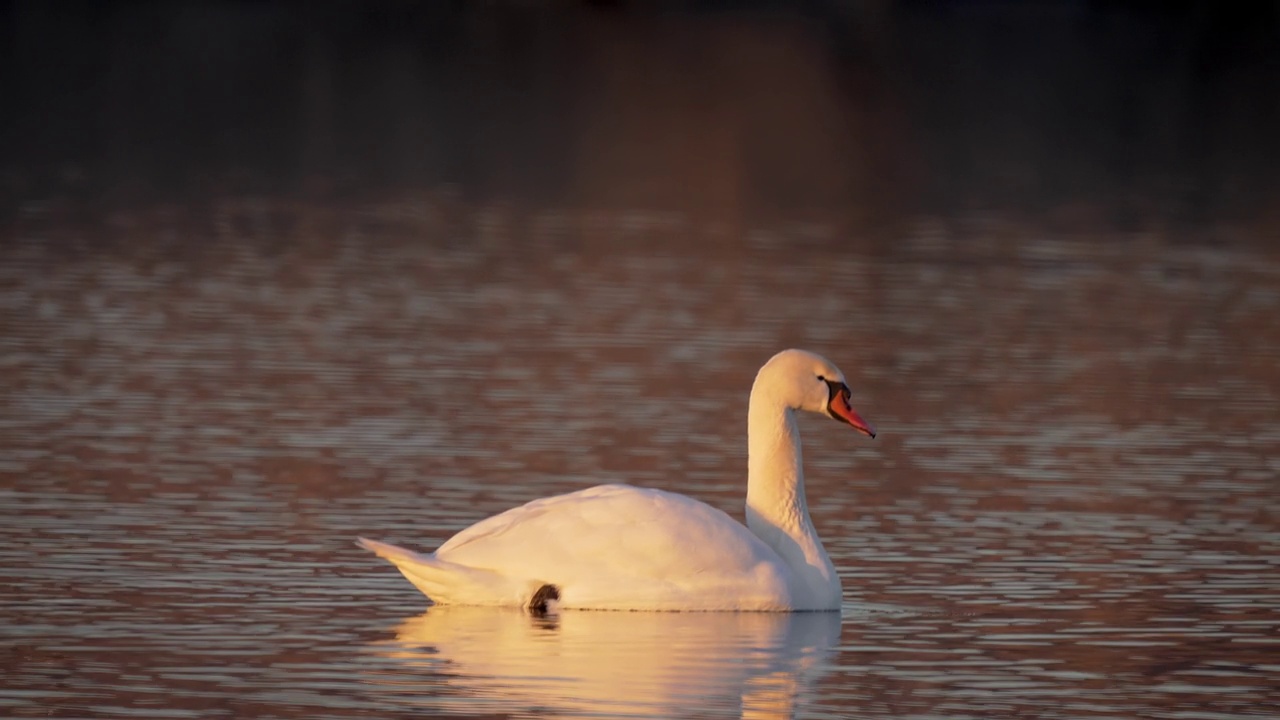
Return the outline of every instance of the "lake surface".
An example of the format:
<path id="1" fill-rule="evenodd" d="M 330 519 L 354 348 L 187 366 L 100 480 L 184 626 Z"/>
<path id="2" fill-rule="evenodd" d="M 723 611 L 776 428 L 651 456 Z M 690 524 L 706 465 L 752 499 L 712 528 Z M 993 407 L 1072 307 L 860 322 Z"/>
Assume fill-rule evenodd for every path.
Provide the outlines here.
<path id="1" fill-rule="evenodd" d="M 1171 245 L 1149 236 L 1053 238 L 1017 227 L 920 225 L 893 239 L 852 238 L 823 224 L 744 230 L 699 225 L 678 215 L 534 213 L 421 199 L 351 208 L 230 199 L 199 210 L 162 208 L 80 223 L 57 206 L 32 204 L 16 215 L 0 248 L 0 715 L 12 717 L 349 717 L 1152 718 L 1204 720 L 1280 715 L 1280 255 L 1248 246 Z M 541 618 L 494 610 L 431 607 L 392 567 L 352 545 L 358 534 L 429 550 L 475 520 L 538 497 L 616 480 L 687 492 L 740 518 L 744 490 L 746 394 L 758 365 L 787 345 L 821 351 L 849 374 L 856 408 L 881 431 L 874 442 L 817 417 L 802 420 L 810 508 L 845 585 L 842 615 L 564 613 Z"/>

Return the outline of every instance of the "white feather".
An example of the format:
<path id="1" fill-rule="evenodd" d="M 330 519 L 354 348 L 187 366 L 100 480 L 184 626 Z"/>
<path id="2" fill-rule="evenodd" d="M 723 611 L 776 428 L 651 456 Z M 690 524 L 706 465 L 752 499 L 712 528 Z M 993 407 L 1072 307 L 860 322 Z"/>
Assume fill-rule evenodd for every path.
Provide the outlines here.
<path id="1" fill-rule="evenodd" d="M 453 536 L 434 553 L 424 554 L 361 538 L 359 544 L 394 564 L 418 589 L 439 604 L 525 606 L 544 584 L 558 591 L 558 609 L 791 611 L 839 609 L 841 596 L 838 577 L 810 521 L 804 491 L 798 434 L 792 415 L 794 408 L 826 413 L 829 379 L 843 383 L 843 375 L 826 360 L 805 351 L 790 350 L 777 354 L 761 370 L 752 389 L 748 434 L 750 450 L 747 527 L 705 503 L 671 492 L 614 484 L 536 500 L 479 522 Z"/>

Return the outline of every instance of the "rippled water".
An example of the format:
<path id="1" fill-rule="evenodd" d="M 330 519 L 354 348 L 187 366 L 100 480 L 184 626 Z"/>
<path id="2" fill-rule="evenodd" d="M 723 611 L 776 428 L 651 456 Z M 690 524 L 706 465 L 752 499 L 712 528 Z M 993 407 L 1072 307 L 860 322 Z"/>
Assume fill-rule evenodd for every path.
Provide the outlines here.
<path id="1" fill-rule="evenodd" d="M 412 202 L 349 210 L 227 201 L 202 220 L 162 210 L 80 227 L 31 206 L 0 246 L 0 583 L 0 714 L 16 717 L 482 717 L 1227 718 L 1280 714 L 1280 322 L 1280 259 L 1268 250 L 1167 246 L 1151 238 L 1048 239 L 1015 229 L 923 227 L 893 242 L 851 242 L 831 227 L 795 226 L 739 234 L 669 216 L 524 214 Z M 474 520 L 536 497 L 612 480 L 682 490 L 740 517 L 744 491 L 746 395 L 757 365 L 785 345 L 825 353 L 851 375 L 856 407 L 882 431 L 874 443 L 818 418 L 802 422 L 813 518 L 845 581 L 844 615 L 568 613 L 545 618 L 468 608 L 431 608 L 395 571 L 350 542 L 361 534 L 429 549 Z"/>

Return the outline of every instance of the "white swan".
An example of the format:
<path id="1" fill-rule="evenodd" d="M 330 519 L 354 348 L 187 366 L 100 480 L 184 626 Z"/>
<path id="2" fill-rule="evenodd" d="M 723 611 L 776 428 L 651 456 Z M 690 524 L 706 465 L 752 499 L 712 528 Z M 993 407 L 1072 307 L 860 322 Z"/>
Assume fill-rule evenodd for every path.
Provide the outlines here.
<path id="1" fill-rule="evenodd" d="M 772 611 L 839 610 L 841 599 L 840 581 L 811 521 L 805 497 L 799 435 L 793 411 L 798 409 L 826 414 L 874 438 L 874 430 L 849 405 L 850 391 L 840 370 L 817 354 L 793 349 L 779 352 L 761 368 L 752 387 L 748 416 L 749 461 L 746 526 L 707 504 L 676 493 L 614 484 L 536 500 L 484 520 L 456 534 L 432 554 L 419 554 L 396 546 L 360 538 L 359 544 L 394 564 L 409 581 L 438 604 L 517 606 L 539 611 L 549 608 L 688 611 Z"/>

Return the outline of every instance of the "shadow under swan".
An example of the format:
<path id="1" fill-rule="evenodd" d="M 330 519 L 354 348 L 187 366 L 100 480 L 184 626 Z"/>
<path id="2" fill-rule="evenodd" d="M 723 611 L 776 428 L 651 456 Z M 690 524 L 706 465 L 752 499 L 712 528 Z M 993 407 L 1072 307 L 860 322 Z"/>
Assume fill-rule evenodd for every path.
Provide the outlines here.
<path id="1" fill-rule="evenodd" d="M 384 702 L 412 705 L 440 713 L 506 712 L 539 708 L 553 712 L 595 715 L 681 716 L 693 710 L 754 719 L 791 718 L 808 685 L 823 671 L 841 633 L 840 613 L 662 613 L 569 611 L 538 617 L 520 611 L 438 605 L 395 626 L 393 640 L 377 641 L 371 649 L 390 663 L 365 678 Z"/>

